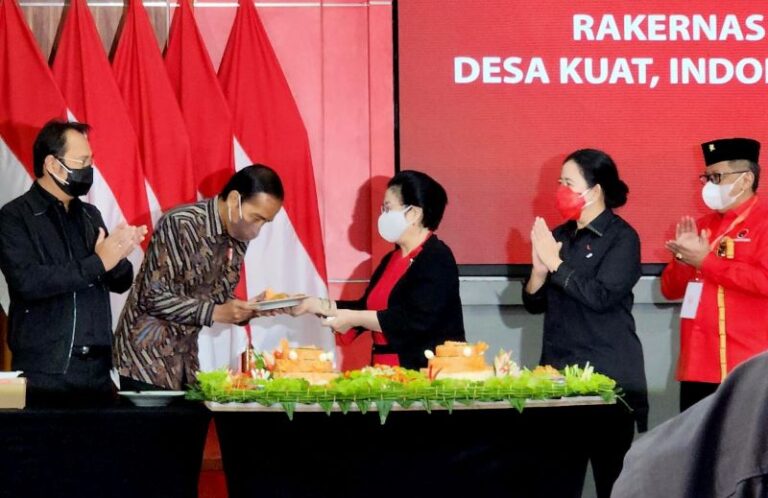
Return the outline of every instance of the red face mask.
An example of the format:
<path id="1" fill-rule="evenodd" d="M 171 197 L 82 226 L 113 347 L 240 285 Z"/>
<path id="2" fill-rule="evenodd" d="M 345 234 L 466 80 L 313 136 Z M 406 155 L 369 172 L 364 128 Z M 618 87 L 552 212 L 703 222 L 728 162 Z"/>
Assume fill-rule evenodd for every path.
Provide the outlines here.
<path id="1" fill-rule="evenodd" d="M 573 191 L 568 187 L 564 185 L 558 187 L 556 195 L 556 208 L 564 219 L 569 220 L 578 220 L 586 203 L 584 196 L 589 190 L 589 188 L 580 194 Z"/>

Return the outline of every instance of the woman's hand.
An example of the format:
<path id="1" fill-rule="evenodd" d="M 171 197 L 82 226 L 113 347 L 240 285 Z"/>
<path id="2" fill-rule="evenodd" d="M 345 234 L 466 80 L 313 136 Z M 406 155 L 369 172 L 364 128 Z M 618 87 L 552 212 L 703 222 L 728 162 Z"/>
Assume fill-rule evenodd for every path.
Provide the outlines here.
<path id="1" fill-rule="evenodd" d="M 320 299 L 316 297 L 309 297 L 302 300 L 298 305 L 294 306 L 290 309 L 290 314 L 295 317 L 310 313 L 314 314 L 318 314 L 321 306 Z"/>
<path id="2" fill-rule="evenodd" d="M 560 257 L 560 251 L 563 243 L 556 241 L 543 218 L 537 217 L 534 223 L 531 235 L 533 249 L 533 253 L 538 255 L 539 259 L 549 272 L 555 272 L 563 261 Z"/>
<path id="3" fill-rule="evenodd" d="M 309 297 L 302 300 L 301 303 L 295 306 L 290 309 L 290 314 L 295 317 L 310 313 L 322 317 L 334 316 L 337 311 L 335 301 L 329 299 L 314 297 Z"/>
<path id="4" fill-rule="evenodd" d="M 348 330 L 361 325 L 357 317 L 358 312 L 354 310 L 341 309 L 336 311 L 335 316 L 329 317 L 323 320 L 323 325 L 326 326 L 331 327 L 334 332 L 345 332 Z"/>
<path id="5" fill-rule="evenodd" d="M 531 247 L 532 253 L 532 275 L 541 277 L 545 277 L 549 271 L 547 267 L 542 260 L 538 253 L 534 244 L 532 243 Z M 531 236 L 531 240 L 533 241 L 534 236 L 532 229 Z"/>
<path id="6" fill-rule="evenodd" d="M 533 242 L 534 236 L 532 228 L 531 233 L 531 238 L 532 242 L 531 246 L 532 258 L 532 265 L 531 274 L 526 285 L 525 290 L 528 294 L 534 294 L 538 292 L 546 282 L 547 276 L 549 271 L 547 267 L 543 262 L 540 257 Z"/>

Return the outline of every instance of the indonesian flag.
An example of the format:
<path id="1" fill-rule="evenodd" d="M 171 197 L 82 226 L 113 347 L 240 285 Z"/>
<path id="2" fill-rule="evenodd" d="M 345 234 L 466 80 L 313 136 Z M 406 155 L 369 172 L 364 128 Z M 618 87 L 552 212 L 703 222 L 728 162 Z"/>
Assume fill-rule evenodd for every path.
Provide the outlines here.
<path id="1" fill-rule="evenodd" d="M 34 141 L 41 127 L 52 118 L 66 119 L 66 105 L 29 29 L 24 20 L 22 12 L 14 0 L 0 0 L 0 206 L 26 192 L 34 179 L 32 153 Z M 5 279 L 0 272 L 0 305 L 8 312 L 9 296 Z"/>
<path id="2" fill-rule="evenodd" d="M 123 221 L 136 225 L 146 225 L 151 228 L 147 195 L 136 136 L 116 84 L 93 19 L 84 0 L 72 0 L 61 30 L 61 36 L 53 63 L 53 73 L 74 118 L 90 124 L 92 128 L 88 138 L 94 157 L 94 168 L 97 172 L 88 199 L 98 207 L 108 228 L 113 228 Z"/>
<path id="3" fill-rule="evenodd" d="M 212 197 L 218 194 L 235 171 L 231 115 L 209 56 L 196 24 L 190 3 L 186 0 L 182 0 L 174 15 L 169 34 L 168 45 L 164 59 L 170 82 L 179 104 L 191 142 L 195 177 L 198 181 L 197 190 L 205 197 Z M 244 339 L 248 336 L 243 328 L 224 324 L 214 324 L 212 328 L 204 327 L 198 341 L 200 366 L 203 371 L 229 366 L 237 368 L 237 358 L 244 346 Z M 235 293 L 241 297 L 246 297 L 246 279 L 244 274 Z"/>
<path id="4" fill-rule="evenodd" d="M 252 1 L 242 1 L 239 6 L 219 70 L 219 79 L 232 112 L 235 137 L 235 164 L 238 169 L 253 163 L 262 163 L 275 169 L 282 179 L 285 189 L 285 202 L 274 222 L 264 227 L 258 237 L 250 243 L 246 256 L 248 295 L 252 297 L 269 287 L 279 292 L 302 293 L 319 296 L 327 296 L 325 260 L 313 170 L 307 133 L 288 84 Z M 254 347 L 271 351 L 283 336 L 297 344 L 315 344 L 329 350 L 334 347 L 333 335 L 313 315 L 298 319 L 281 316 L 252 321 Z"/>
<path id="5" fill-rule="evenodd" d="M 194 173 L 197 180 L 197 190 L 208 199 L 218 194 L 234 172 L 234 156 L 232 122 L 228 104 L 222 91 L 208 53 L 195 21 L 190 0 L 182 0 L 174 15 L 170 30 L 164 61 L 172 88 L 177 98 L 191 143 Z"/>
<path id="6" fill-rule="evenodd" d="M 162 211 L 197 200 L 190 143 L 183 118 L 169 81 L 154 33 L 141 0 L 131 0 L 123 22 L 123 27 L 112 63 L 113 71 L 139 140 L 139 148 L 146 178 L 157 200 Z M 197 119 L 206 119 L 202 115 Z"/>
<path id="7" fill-rule="evenodd" d="M 72 0 L 61 29 L 61 35 L 53 64 L 53 74 L 66 100 L 72 119 L 89 123 L 92 127 L 88 137 L 94 156 L 94 182 L 87 199 L 99 208 L 108 229 L 112 229 L 124 221 L 136 225 L 146 225 L 151 231 L 150 209 L 138 147 L 137 139 L 114 78 L 93 19 L 84 0 Z M 115 325 L 127 297 L 125 293 L 121 295 L 110 294 L 113 319 Z M 135 250 L 129 258 L 135 270 L 139 268 L 143 257 L 143 251 Z M 146 237 L 144 247 L 149 243 Z"/>

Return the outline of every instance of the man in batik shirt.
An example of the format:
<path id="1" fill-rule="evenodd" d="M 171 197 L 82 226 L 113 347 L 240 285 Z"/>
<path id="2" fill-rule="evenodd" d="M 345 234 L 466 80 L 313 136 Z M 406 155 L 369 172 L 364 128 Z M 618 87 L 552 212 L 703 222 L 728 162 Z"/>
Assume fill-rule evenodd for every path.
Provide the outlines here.
<path id="1" fill-rule="evenodd" d="M 159 220 L 115 333 L 114 362 L 121 377 L 121 388 L 127 390 L 180 389 L 194 380 L 194 374 L 199 368 L 197 340 L 201 328 L 216 323 L 243 324 L 258 315 L 247 302 L 234 298 L 234 292 L 240 278 L 240 270 L 248 243 L 256 237 L 264 224 L 272 221 L 281 208 L 284 194 L 282 183 L 274 170 L 262 165 L 253 165 L 245 168 L 233 175 L 219 196 L 170 210 Z"/>

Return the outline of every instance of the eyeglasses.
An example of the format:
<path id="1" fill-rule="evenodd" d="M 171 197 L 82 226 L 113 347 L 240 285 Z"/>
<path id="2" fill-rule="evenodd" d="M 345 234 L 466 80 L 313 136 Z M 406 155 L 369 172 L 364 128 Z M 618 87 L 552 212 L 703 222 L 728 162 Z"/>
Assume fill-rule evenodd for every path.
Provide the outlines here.
<path id="1" fill-rule="evenodd" d="M 702 184 L 706 184 L 706 183 L 710 182 L 716 185 L 720 184 L 723 176 L 728 175 L 739 174 L 749 172 L 749 170 L 742 170 L 738 171 L 719 173 L 705 174 L 698 176 Z"/>
<path id="2" fill-rule="evenodd" d="M 380 208 L 381 213 L 386 213 L 392 210 L 392 209 L 393 208 L 388 205 L 382 204 Z M 407 205 L 403 207 L 402 211 L 405 212 L 409 210 L 412 206 L 408 205 Z"/>
<path id="3" fill-rule="evenodd" d="M 83 168 L 94 166 L 92 160 L 83 160 L 72 158 L 67 158 L 63 156 L 55 156 L 65 168 L 69 170 L 68 166 L 66 165 L 65 161 L 71 161 L 76 162 L 81 164 Z"/>

